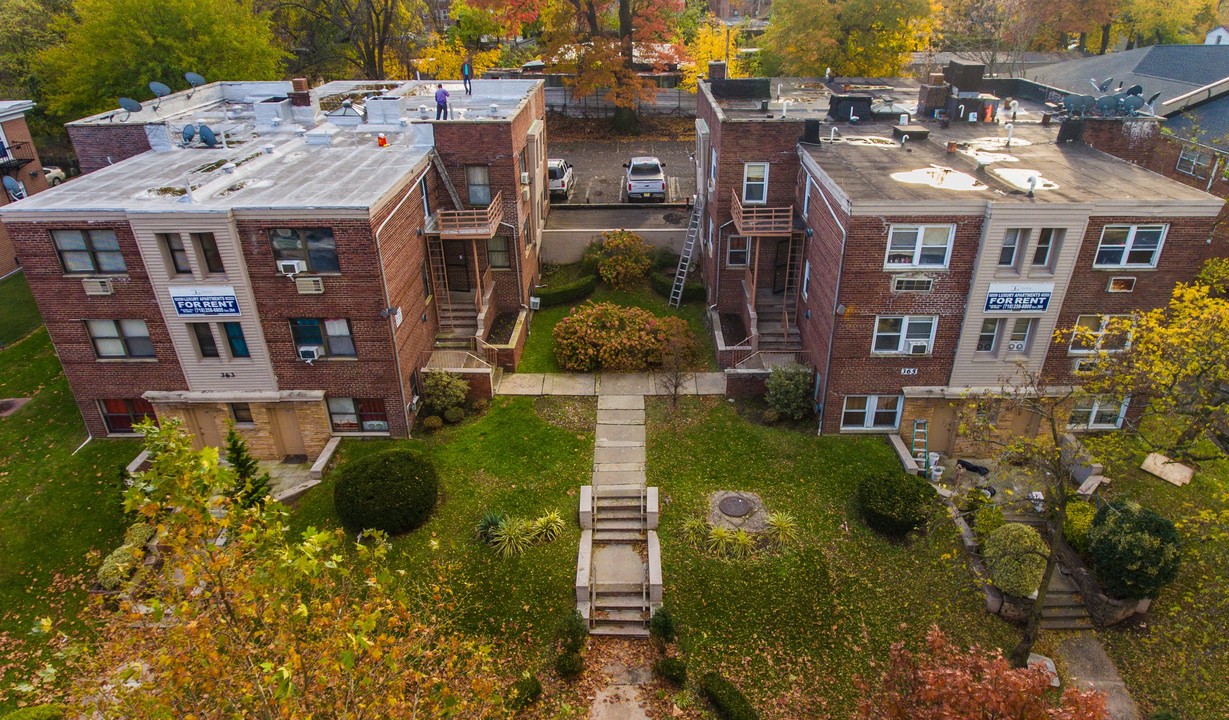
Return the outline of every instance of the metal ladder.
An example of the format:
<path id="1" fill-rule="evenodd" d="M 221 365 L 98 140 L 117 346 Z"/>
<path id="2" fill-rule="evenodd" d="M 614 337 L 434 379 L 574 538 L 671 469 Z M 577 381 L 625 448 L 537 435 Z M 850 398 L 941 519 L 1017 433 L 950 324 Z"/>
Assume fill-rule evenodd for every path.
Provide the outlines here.
<path id="1" fill-rule="evenodd" d="M 699 232 L 702 217 L 703 201 L 703 195 L 697 195 L 688 224 L 686 239 L 681 254 L 669 300 L 669 307 L 676 307 L 680 306 L 693 251 Z"/>
<path id="2" fill-rule="evenodd" d="M 451 311 L 451 300 L 448 285 L 447 272 L 441 238 L 437 235 L 429 235 L 427 240 L 428 260 L 431 272 L 431 277 L 437 310 L 440 331 L 445 330 L 449 332 L 455 329 Z"/>
<path id="3" fill-rule="evenodd" d="M 923 419 L 915 419 L 913 423 L 913 432 L 912 447 L 913 457 L 917 459 L 928 478 L 930 471 L 930 466 L 928 444 L 928 421 Z"/>

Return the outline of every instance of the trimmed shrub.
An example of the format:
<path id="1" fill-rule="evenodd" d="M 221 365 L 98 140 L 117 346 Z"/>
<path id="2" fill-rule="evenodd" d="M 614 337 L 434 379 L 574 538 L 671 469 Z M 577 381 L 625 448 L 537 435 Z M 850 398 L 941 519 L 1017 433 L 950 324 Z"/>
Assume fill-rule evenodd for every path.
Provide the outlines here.
<path id="1" fill-rule="evenodd" d="M 655 292 L 663 297 L 669 298 L 672 291 L 675 279 L 676 268 L 672 267 L 667 271 L 652 271 L 649 276 L 650 285 Z M 687 282 L 685 283 L 681 299 L 683 303 L 694 302 L 704 302 L 707 297 L 705 286 L 702 282 L 693 280 L 694 273 L 689 273 Z M 674 263 L 677 264 L 677 257 L 675 257 Z"/>
<path id="2" fill-rule="evenodd" d="M 557 511 L 551 511 L 531 522 L 531 531 L 534 541 L 539 542 L 550 542 L 554 540 L 561 534 L 565 527 L 565 522 Z"/>
<path id="3" fill-rule="evenodd" d="M 920 477 L 893 470 L 887 470 L 868 475 L 858 485 L 856 496 L 858 509 L 868 526 L 877 531 L 890 536 L 903 536 L 924 523 L 932 510 L 937 493 L 929 483 Z"/>
<path id="4" fill-rule="evenodd" d="M 431 415 L 422 419 L 422 427 L 429 432 L 433 432 L 442 428 L 444 423 L 442 418 L 436 415 Z"/>
<path id="5" fill-rule="evenodd" d="M 587 622 L 578 610 L 572 610 L 560 620 L 556 628 L 556 636 L 562 653 L 579 653 L 584 647 L 588 634 Z"/>
<path id="6" fill-rule="evenodd" d="M 475 528 L 475 535 L 481 541 L 488 544 L 492 542 L 495 529 L 506 520 L 506 513 L 495 511 L 489 511 L 482 516 Z"/>
<path id="7" fill-rule="evenodd" d="M 686 664 L 681 659 L 670 657 L 664 657 L 656 661 L 652 667 L 654 673 L 677 687 L 685 686 L 687 674 Z"/>
<path id="8" fill-rule="evenodd" d="M 1087 502 L 1068 502 L 1066 507 L 1063 528 L 1064 539 L 1080 554 L 1086 554 L 1089 550 L 1089 534 L 1097 509 Z"/>
<path id="9" fill-rule="evenodd" d="M 125 533 L 124 540 L 124 544 L 139 548 L 148 544 L 156 534 L 156 529 L 153 525 L 143 522 L 137 522 L 130 526 Z"/>
<path id="10" fill-rule="evenodd" d="M 718 716 L 724 720 L 758 720 L 759 716 L 739 689 L 729 681 L 715 672 L 709 672 L 702 677 L 700 685 L 702 691 L 705 696 L 712 704 Z"/>
<path id="11" fill-rule="evenodd" d="M 812 393 L 813 389 L 813 374 L 809 368 L 798 366 L 773 368 L 765 383 L 766 389 L 765 399 L 769 406 L 784 416 L 795 420 L 799 420 L 809 416 L 813 409 Z"/>
<path id="12" fill-rule="evenodd" d="M 571 652 L 567 652 L 557 655 L 555 663 L 555 670 L 560 677 L 565 680 L 573 680 L 577 678 L 582 674 L 584 667 L 584 662 L 582 657 L 579 653 Z"/>
<path id="13" fill-rule="evenodd" d="M 591 274 L 571 282 L 554 287 L 537 289 L 533 292 L 540 300 L 540 306 L 543 308 L 567 304 L 581 300 L 590 296 L 596 289 L 598 278 L 596 274 Z"/>
<path id="14" fill-rule="evenodd" d="M 982 553 L 994 585 L 1007 594 L 1020 597 L 1028 597 L 1038 590 L 1045 568 L 1049 551 L 1048 545 L 1034 528 L 1020 523 L 1007 523 L 988 535 L 982 544 Z"/>
<path id="15" fill-rule="evenodd" d="M 57 704 L 43 704 L 19 709 L 10 713 L 0 716 L 0 720 L 62 720 L 65 716 L 67 709 L 65 706 Z"/>
<path id="16" fill-rule="evenodd" d="M 764 424 L 776 424 L 780 419 L 781 415 L 779 411 L 772 408 L 767 408 L 761 414 L 761 419 Z"/>
<path id="17" fill-rule="evenodd" d="M 767 527 L 765 531 L 765 535 L 771 545 L 778 549 L 798 543 L 799 537 L 799 531 L 796 519 L 789 513 L 777 511 L 769 513 L 767 520 Z"/>
<path id="18" fill-rule="evenodd" d="M 425 409 L 432 414 L 444 415 L 450 408 L 463 407 L 469 391 L 469 383 L 458 374 L 440 370 L 432 370 L 422 373 L 422 396 Z"/>
<path id="19" fill-rule="evenodd" d="M 979 508 L 973 515 L 974 526 L 979 537 L 985 538 L 1006 523 L 1003 511 L 1000 506 L 987 504 Z"/>
<path id="20" fill-rule="evenodd" d="M 446 422 L 454 424 L 462 421 L 465 417 L 465 412 L 463 407 L 457 406 L 446 409 L 443 414 L 443 417 Z"/>
<path id="21" fill-rule="evenodd" d="M 1132 502 L 1109 503 L 1097 511 L 1089 533 L 1089 556 L 1093 570 L 1104 591 L 1112 597 L 1130 599 L 1154 597 L 1161 588 L 1176 578 L 1181 560 L 1181 542 L 1174 524 L 1157 513 Z"/>
<path id="22" fill-rule="evenodd" d="M 600 247 L 602 258 L 598 264 L 598 273 L 603 281 L 615 289 L 631 289 L 642 283 L 648 274 L 652 261 L 653 247 L 644 241 L 640 236 L 628 231 L 618 230 L 603 233 Z"/>
<path id="23" fill-rule="evenodd" d="M 345 526 L 352 530 L 375 529 L 394 535 L 415 529 L 427 521 L 438 500 L 438 477 L 435 467 L 425 455 L 417 451 L 405 449 L 394 449 L 370 455 L 347 463 L 338 468 L 338 477 L 334 490 L 335 510 Z"/>
<path id="24" fill-rule="evenodd" d="M 639 372 L 661 363 L 663 349 L 669 338 L 683 336 L 691 338 L 692 334 L 685 320 L 677 317 L 657 317 L 645 309 L 621 306 L 611 303 L 587 303 L 572 311 L 553 328 L 556 358 L 563 370 L 579 372 L 607 371 L 616 372 Z"/>
<path id="25" fill-rule="evenodd" d="M 522 710 L 533 704 L 540 696 L 542 691 L 541 682 L 533 675 L 527 674 L 511 686 L 506 703 L 513 710 Z"/>
<path id="26" fill-rule="evenodd" d="M 143 556 L 142 550 L 132 545 L 125 544 L 110 553 L 103 561 L 97 573 L 98 584 L 105 590 L 115 590 L 125 581 L 134 574 Z"/>
<path id="27" fill-rule="evenodd" d="M 649 622 L 649 631 L 652 637 L 656 638 L 666 643 L 673 642 L 677 635 L 677 626 L 669 610 L 665 607 L 660 607 L 652 616 Z"/>

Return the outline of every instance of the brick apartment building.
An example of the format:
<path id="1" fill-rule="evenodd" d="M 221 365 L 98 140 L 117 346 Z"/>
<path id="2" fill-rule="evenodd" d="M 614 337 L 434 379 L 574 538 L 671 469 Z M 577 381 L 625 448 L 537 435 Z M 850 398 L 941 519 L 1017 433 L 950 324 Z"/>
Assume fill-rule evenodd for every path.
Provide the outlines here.
<path id="1" fill-rule="evenodd" d="M 926 86 L 899 79 L 825 82 L 722 79 L 719 67 L 699 89 L 696 163 L 704 230 L 700 266 L 709 292 L 710 314 L 722 366 L 748 369 L 797 360 L 817 370 L 815 399 L 821 433 L 912 433 L 914 420 L 928 420 L 930 450 L 958 452 L 956 409 L 970 391 L 999 389 L 1020 367 L 1045 372 L 1058 383 L 1075 383 L 1074 370 L 1089 349 L 1052 341 L 1055 330 L 1081 325 L 1098 330 L 1103 318 L 1163 305 L 1176 282 L 1192 278 L 1206 258 L 1229 253 L 1224 243 L 1211 240 L 1223 200 L 1098 150 L 1132 136 L 1132 126 L 1157 118 L 1117 117 L 1054 118 L 1052 106 L 993 96 L 982 87 L 979 67 L 960 62 Z M 1072 410 L 1073 431 L 1118 428 L 1128 403 L 1109 399 Z M 1030 418 L 1000 418 L 1000 426 L 1030 432 Z M 899 117 L 921 104 L 921 120 Z"/>
<path id="2" fill-rule="evenodd" d="M 0 188 L 0 207 L 32 194 L 40 192 L 48 187 L 46 178 L 25 119 L 25 113 L 34 107 L 34 103 L 29 101 L 0 101 L 0 177 L 9 177 L 14 185 Z M 0 278 L 18 269 L 18 259 L 14 245 L 2 227 L 0 227 Z"/>
<path id="3" fill-rule="evenodd" d="M 514 365 L 524 340 L 526 303 L 538 274 L 538 253 L 547 200 L 543 89 L 540 81 L 478 81 L 472 97 L 452 87 L 453 118 L 434 120 L 434 84 L 411 82 L 334 82 L 313 89 L 296 82 L 214 83 L 145 103 L 139 111 L 116 110 L 69 124 L 85 176 L 4 209 L 0 216 L 24 261 L 30 283 L 87 426 L 93 436 L 126 436 L 142 416 L 181 417 L 200 442 L 217 447 L 232 421 L 261 458 L 317 457 L 332 438 L 345 435 L 407 436 L 417 407 L 422 368 L 462 371 L 475 395 L 489 394 L 500 364 Z M 497 348 L 484 340 L 500 312 L 520 316 L 512 340 Z"/>

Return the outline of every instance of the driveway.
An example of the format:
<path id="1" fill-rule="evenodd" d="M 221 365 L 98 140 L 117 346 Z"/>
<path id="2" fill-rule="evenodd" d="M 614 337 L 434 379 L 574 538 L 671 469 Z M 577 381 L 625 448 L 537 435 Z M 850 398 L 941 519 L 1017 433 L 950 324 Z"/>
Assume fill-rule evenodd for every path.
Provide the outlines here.
<path id="1" fill-rule="evenodd" d="M 624 172 L 623 163 L 635 156 L 656 156 L 665 164 L 668 181 L 668 202 L 685 202 L 695 191 L 694 164 L 690 157 L 694 150 L 694 143 L 685 141 L 661 141 L 629 139 L 597 142 L 550 142 L 549 157 L 569 160 L 573 165 L 575 190 L 570 200 L 554 199 L 552 204 L 606 204 L 623 202 L 622 195 Z"/>

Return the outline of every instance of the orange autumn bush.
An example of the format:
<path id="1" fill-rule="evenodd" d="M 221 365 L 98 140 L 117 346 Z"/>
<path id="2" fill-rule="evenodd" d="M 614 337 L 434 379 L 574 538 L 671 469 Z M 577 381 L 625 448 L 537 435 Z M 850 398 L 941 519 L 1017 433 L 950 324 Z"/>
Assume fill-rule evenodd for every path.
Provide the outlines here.
<path id="1" fill-rule="evenodd" d="M 579 372 L 607 371 L 612 372 L 639 372 L 661 364 L 663 351 L 668 338 L 693 335 L 685 320 L 675 317 L 658 317 L 645 309 L 621 306 L 613 303 L 590 303 L 575 308 L 555 326 L 553 333 L 557 363 L 565 370 Z"/>
<path id="2" fill-rule="evenodd" d="M 604 232 L 600 246 L 601 258 L 598 267 L 599 274 L 603 281 L 615 289 L 631 289 L 641 284 L 647 279 L 652 260 L 653 247 L 647 243 L 638 234 L 620 230 Z"/>

